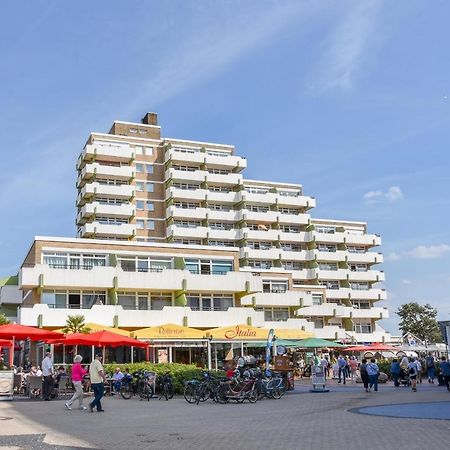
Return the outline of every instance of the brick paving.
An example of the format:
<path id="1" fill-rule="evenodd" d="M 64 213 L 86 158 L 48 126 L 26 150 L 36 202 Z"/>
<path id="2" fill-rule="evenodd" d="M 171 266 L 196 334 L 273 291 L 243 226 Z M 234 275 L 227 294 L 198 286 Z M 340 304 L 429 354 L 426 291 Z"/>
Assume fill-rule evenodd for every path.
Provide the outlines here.
<path id="1" fill-rule="evenodd" d="M 450 420 L 396 418 L 358 414 L 354 410 L 367 406 L 410 403 L 447 402 L 450 409 L 450 394 L 443 388 L 427 385 L 419 386 L 419 392 L 413 394 L 410 389 L 381 385 L 379 393 L 364 393 L 360 385 L 347 385 L 343 387 L 331 383 L 329 393 L 315 394 L 307 392 L 311 385 L 304 381 L 297 389 L 280 400 L 263 400 L 256 403 L 219 405 L 211 402 L 192 406 L 179 397 L 169 401 L 153 399 L 149 402 L 133 398 L 127 401 L 120 398 L 108 397 L 104 400 L 105 413 L 91 413 L 77 410 L 67 411 L 62 401 L 43 402 L 39 401 L 0 402 L 0 448 L 35 449 L 166 449 L 170 450 L 209 449 L 219 450 L 302 449 L 320 449 L 349 450 L 365 448 L 371 450 L 391 448 L 412 450 L 428 448 L 448 448 L 450 440 Z"/>

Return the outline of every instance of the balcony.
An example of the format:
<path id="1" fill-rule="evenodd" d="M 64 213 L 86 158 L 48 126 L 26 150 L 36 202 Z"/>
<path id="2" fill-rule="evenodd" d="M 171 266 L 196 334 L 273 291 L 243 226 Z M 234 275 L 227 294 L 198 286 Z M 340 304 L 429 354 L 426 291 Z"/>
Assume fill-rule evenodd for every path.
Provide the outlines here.
<path id="1" fill-rule="evenodd" d="M 303 196 L 292 197 L 290 196 L 284 196 L 279 194 L 275 194 L 275 201 L 278 207 L 291 207 L 312 208 L 316 206 L 316 201 L 313 197 Z"/>
<path id="2" fill-rule="evenodd" d="M 103 224 L 99 222 L 95 221 L 90 223 L 87 223 L 81 227 L 80 237 L 106 237 L 112 236 L 124 238 L 129 238 L 134 236 L 136 230 L 135 225 L 131 224 Z"/>
<path id="3" fill-rule="evenodd" d="M 310 242 L 313 240 L 311 232 L 307 232 L 291 233 L 280 231 L 279 235 L 281 243 L 282 242 L 286 242 L 303 243 Z"/>
<path id="4" fill-rule="evenodd" d="M 287 261 L 309 261 L 314 260 L 314 251 L 312 250 L 294 251 L 288 251 L 280 249 L 281 259 Z"/>
<path id="5" fill-rule="evenodd" d="M 249 221 L 254 221 L 264 223 L 276 223 L 278 215 L 276 211 L 258 212 L 252 211 L 245 209 L 241 209 L 241 214 L 242 220 Z"/>
<path id="6" fill-rule="evenodd" d="M 214 155 L 210 155 L 206 153 L 206 159 L 205 161 L 207 166 L 218 166 L 230 169 L 235 170 L 241 171 L 247 167 L 247 163 L 246 159 L 238 156 L 233 155 L 221 156 Z"/>
<path id="7" fill-rule="evenodd" d="M 103 145 L 99 144 L 87 145 L 85 147 L 82 151 L 78 160 L 78 169 L 83 161 L 91 161 L 97 159 L 101 159 L 118 162 L 123 162 L 128 163 L 134 159 L 135 155 L 133 149 L 126 144 L 120 144 L 119 143 L 112 145 Z"/>
<path id="8" fill-rule="evenodd" d="M 235 204 L 239 202 L 240 200 L 240 194 L 237 192 L 232 191 L 230 192 L 219 192 L 207 190 L 206 193 L 206 200 L 209 202 L 227 203 L 231 204 Z"/>
<path id="9" fill-rule="evenodd" d="M 86 323 L 95 323 L 112 327 L 117 317 L 118 326 L 124 328 L 141 328 L 171 323 L 179 325 L 186 325 L 199 328 L 210 328 L 228 326 L 244 323 L 250 318 L 254 326 L 264 326 L 264 314 L 251 308 L 239 307 L 232 307 L 224 311 L 194 311 L 187 307 L 166 306 L 161 310 L 128 310 L 119 305 L 95 305 L 90 309 L 80 309 L 80 313 L 84 316 Z M 31 308 L 20 308 L 20 324 L 36 326 L 40 319 L 43 327 L 60 328 L 66 324 L 67 316 L 74 314 L 74 309 L 65 308 L 61 309 L 50 308 L 45 304 L 35 304 Z"/>
<path id="10" fill-rule="evenodd" d="M 133 197 L 135 192 L 134 186 L 126 184 L 121 185 L 117 185 L 101 184 L 97 182 L 88 183 L 79 191 L 78 200 L 78 205 L 93 195 L 97 195 L 102 197 L 122 199 L 129 199 Z"/>
<path id="11" fill-rule="evenodd" d="M 344 269 L 332 270 L 328 270 L 316 269 L 315 272 L 318 279 L 323 280 L 347 280 L 347 278 L 348 270 Z"/>
<path id="12" fill-rule="evenodd" d="M 271 241 L 278 241 L 279 231 L 277 230 L 270 229 L 266 230 L 252 230 L 248 228 L 241 228 L 240 231 L 240 238 L 242 239 Z"/>
<path id="13" fill-rule="evenodd" d="M 206 172 L 206 179 L 207 183 L 223 185 L 227 185 L 234 186 L 241 184 L 243 179 L 241 174 L 234 173 L 224 174 L 218 174 L 214 173 Z"/>
<path id="14" fill-rule="evenodd" d="M 209 239 L 228 240 L 236 240 L 239 238 L 239 234 L 240 230 L 236 229 L 225 230 L 223 229 L 216 229 L 208 228 L 208 230 L 207 234 Z"/>
<path id="15" fill-rule="evenodd" d="M 278 222 L 283 224 L 298 225 L 306 225 L 309 223 L 310 215 L 308 214 L 295 214 L 297 215 L 279 213 L 278 216 Z"/>
<path id="16" fill-rule="evenodd" d="M 345 261 L 346 252 L 338 250 L 334 252 L 315 250 L 316 259 L 319 261 L 341 262 Z"/>
<path id="17" fill-rule="evenodd" d="M 344 237 L 344 242 L 348 245 L 374 246 L 378 246 L 381 245 L 381 237 L 377 235 L 371 234 L 357 235 L 359 234 L 352 234 L 347 232 L 343 233 Z"/>
<path id="18" fill-rule="evenodd" d="M 304 291 L 287 291 L 284 293 L 269 293 L 259 292 L 252 295 L 248 295 L 241 298 L 241 305 L 252 306 L 252 305 L 259 306 L 275 306 L 288 307 L 286 306 L 299 307 L 302 302 L 304 297 L 310 295 L 305 293 Z"/>
<path id="19" fill-rule="evenodd" d="M 17 285 L 3 285 L 0 290 L 0 304 L 22 304 L 22 292 Z"/>
<path id="20" fill-rule="evenodd" d="M 166 151 L 165 158 L 166 163 L 171 160 L 176 162 L 183 163 L 189 163 L 204 164 L 206 156 L 206 153 L 197 151 L 191 152 L 186 152 L 178 151 L 172 148 Z"/>
<path id="21" fill-rule="evenodd" d="M 344 234 L 342 233 L 320 233 L 316 231 L 315 230 L 312 234 L 316 242 L 325 243 L 332 243 L 336 244 L 345 242 L 344 241 Z"/>
<path id="22" fill-rule="evenodd" d="M 385 319 L 389 318 L 389 313 L 387 308 L 383 307 L 373 307 L 369 309 L 362 309 L 352 308 L 352 313 L 351 317 L 354 319 Z"/>
<path id="23" fill-rule="evenodd" d="M 385 281 L 385 276 L 384 272 L 380 271 L 373 270 L 369 270 L 367 271 L 360 271 L 362 272 L 354 271 L 348 271 L 348 280 L 351 281 L 361 281 L 376 282 L 380 282 Z"/>
<path id="24" fill-rule="evenodd" d="M 337 289 L 326 289 L 326 297 L 329 299 L 346 299 L 350 298 L 350 291 L 352 291 L 348 288 L 339 288 Z"/>
<path id="25" fill-rule="evenodd" d="M 278 248 L 274 247 L 265 250 L 257 249 L 253 249 L 249 247 L 242 247 L 240 250 L 240 258 L 253 259 L 258 259 L 275 260 L 279 259 L 280 251 Z"/>
<path id="26" fill-rule="evenodd" d="M 358 263 L 375 264 L 382 263 L 383 261 L 383 255 L 380 253 L 371 252 L 363 253 L 354 253 L 346 252 L 346 259 L 348 263 Z"/>
<path id="27" fill-rule="evenodd" d="M 202 219 L 202 220 L 206 219 L 206 214 L 208 210 L 204 208 L 195 208 L 191 209 L 175 207 L 176 206 L 171 206 L 166 209 L 166 217 L 168 218 L 172 217 L 177 218 L 185 218 L 190 219 L 190 218 L 199 220 Z"/>
<path id="28" fill-rule="evenodd" d="M 270 205 L 274 205 L 276 202 L 277 195 L 274 193 L 269 192 L 265 193 L 251 193 L 244 190 L 242 191 L 241 192 L 241 197 L 242 201 L 252 203 L 256 203 Z"/>
<path id="29" fill-rule="evenodd" d="M 387 295 L 385 290 L 384 289 L 380 289 L 372 288 L 373 289 L 364 290 L 354 289 L 350 289 L 350 294 L 349 298 L 352 299 L 360 299 L 379 300 L 383 300 L 387 299 Z"/>
<path id="30" fill-rule="evenodd" d="M 181 237 L 202 239 L 206 239 L 209 228 L 200 226 L 193 228 L 182 227 L 174 225 L 170 225 L 167 229 L 167 233 L 168 237 L 172 237 L 174 238 Z"/>
<path id="31" fill-rule="evenodd" d="M 201 170 L 189 171 L 178 170 L 174 168 L 168 168 L 165 173 L 165 177 L 166 181 L 170 180 L 182 182 L 192 182 L 201 183 L 206 181 L 206 176 L 207 172 Z"/>
<path id="32" fill-rule="evenodd" d="M 166 199 L 172 198 L 176 200 L 183 200 L 190 201 L 188 200 L 197 201 L 204 201 L 206 194 L 208 191 L 201 189 L 190 190 L 177 188 L 172 186 L 166 189 Z"/>
<path id="33" fill-rule="evenodd" d="M 97 202 L 92 202 L 84 205 L 79 211 L 77 218 L 77 223 L 84 219 L 85 220 L 94 215 L 104 216 L 108 217 L 127 218 L 133 217 L 135 214 L 134 206 L 130 203 L 124 203 L 119 205 L 111 204 L 101 204 Z"/>
<path id="34" fill-rule="evenodd" d="M 312 316 L 325 317 L 350 318 L 353 308 L 344 306 L 330 303 L 324 303 L 320 305 L 309 306 L 299 309 L 297 312 L 297 316 L 302 317 L 308 317 Z"/>
<path id="35" fill-rule="evenodd" d="M 132 166 L 110 166 L 97 163 L 89 163 L 84 166 L 79 173 L 77 181 L 77 186 L 81 186 L 81 183 L 91 179 L 95 176 L 102 178 L 115 179 L 123 181 L 129 181 L 134 178 L 134 172 Z"/>
<path id="36" fill-rule="evenodd" d="M 249 292 L 254 292 L 262 290 L 262 279 L 255 277 L 250 273 L 246 272 L 228 272 L 220 275 L 216 274 L 207 275 L 201 274 L 193 274 L 186 270 L 183 271 L 186 282 L 186 290 L 193 292 L 210 292 L 231 293 L 244 292 L 248 289 Z"/>
<path id="37" fill-rule="evenodd" d="M 210 209 L 206 209 L 206 213 L 208 221 L 229 221 L 227 222 L 234 221 L 232 222 L 238 221 L 240 216 L 240 212 L 236 210 L 225 211 L 219 210 Z"/>
<path id="38" fill-rule="evenodd" d="M 314 269 L 305 269 L 301 270 L 298 270 L 292 271 L 292 279 L 295 280 L 313 280 L 316 278 Z M 313 287 L 316 288 L 316 286 Z"/>

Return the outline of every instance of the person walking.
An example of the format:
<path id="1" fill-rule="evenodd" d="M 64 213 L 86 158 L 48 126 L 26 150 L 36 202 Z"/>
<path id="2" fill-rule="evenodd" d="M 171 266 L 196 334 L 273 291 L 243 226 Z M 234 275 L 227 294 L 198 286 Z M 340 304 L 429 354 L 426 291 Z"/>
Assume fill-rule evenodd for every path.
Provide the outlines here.
<path id="1" fill-rule="evenodd" d="M 379 368 L 377 364 L 376 363 L 374 358 L 372 358 L 369 363 L 368 363 L 366 368 L 369 378 L 369 389 L 368 387 L 369 393 L 371 390 L 373 386 L 375 392 L 379 391 L 378 390 L 378 382 Z"/>
<path id="2" fill-rule="evenodd" d="M 50 352 L 46 352 L 44 359 L 42 361 L 42 376 L 44 377 L 43 388 L 43 399 L 50 402 L 51 397 L 51 393 L 53 385 L 53 374 L 54 370 Z"/>
<path id="3" fill-rule="evenodd" d="M 350 368 L 350 372 L 351 382 L 355 382 L 356 378 L 356 374 L 358 367 L 358 362 L 355 357 L 356 356 L 351 356 L 349 361 L 348 363 Z"/>
<path id="4" fill-rule="evenodd" d="M 338 383 L 341 383 L 341 376 L 343 380 L 343 384 L 346 384 L 346 361 L 342 355 L 339 355 L 337 363 L 338 365 L 338 372 L 339 376 Z"/>
<path id="5" fill-rule="evenodd" d="M 89 405 L 90 412 L 93 412 L 95 406 L 97 408 L 97 412 L 102 412 L 105 410 L 102 408 L 101 399 L 104 394 L 104 383 L 106 379 L 105 373 L 101 362 L 102 358 L 102 354 L 97 354 L 95 358 L 91 363 L 89 367 L 89 373 L 90 377 L 91 385 L 93 389 L 95 398 Z"/>
<path id="6" fill-rule="evenodd" d="M 364 357 L 364 360 L 363 358 L 359 367 L 360 373 L 361 378 L 366 392 L 369 392 L 369 376 L 367 372 L 367 361 Z"/>
<path id="7" fill-rule="evenodd" d="M 413 358 L 410 358 L 409 361 L 407 368 L 407 372 L 411 381 L 411 385 L 412 389 L 413 392 L 417 392 L 417 384 L 418 366 L 416 362 Z"/>
<path id="8" fill-rule="evenodd" d="M 450 392 L 450 362 L 446 360 L 446 356 L 442 356 L 441 358 L 440 365 L 441 373 L 448 391 Z"/>
<path id="9" fill-rule="evenodd" d="M 400 385 L 399 381 L 400 373 L 401 367 L 400 369 L 400 364 L 397 359 L 394 358 L 390 366 L 390 369 L 391 377 L 394 383 L 394 386 L 398 387 Z"/>
<path id="10" fill-rule="evenodd" d="M 435 360 L 431 353 L 428 353 L 427 357 L 425 359 L 425 363 L 427 371 L 428 382 L 434 384 L 435 372 Z"/>
<path id="11" fill-rule="evenodd" d="M 80 410 L 84 410 L 88 409 L 83 405 L 83 388 L 82 384 L 83 378 L 88 372 L 82 368 L 81 363 L 82 359 L 83 359 L 81 355 L 76 355 L 74 358 L 74 363 L 72 367 L 72 382 L 74 386 L 75 391 L 72 397 L 69 401 L 65 403 L 65 407 L 70 411 L 73 403 L 78 400 Z"/>

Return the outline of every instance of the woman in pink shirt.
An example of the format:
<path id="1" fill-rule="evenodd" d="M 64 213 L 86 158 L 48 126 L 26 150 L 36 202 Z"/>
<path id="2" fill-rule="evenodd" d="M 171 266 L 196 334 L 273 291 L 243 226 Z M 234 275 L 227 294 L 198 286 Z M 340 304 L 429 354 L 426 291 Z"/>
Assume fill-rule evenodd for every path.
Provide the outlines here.
<path id="1" fill-rule="evenodd" d="M 81 355 L 76 355 L 74 358 L 74 363 L 72 367 L 72 382 L 75 388 L 75 392 L 72 397 L 69 401 L 65 403 L 65 407 L 69 410 L 72 410 L 71 406 L 77 398 L 79 402 L 79 409 L 84 410 L 88 409 L 83 405 L 83 392 L 82 383 L 84 375 L 88 372 L 82 368 L 81 363 L 82 359 L 83 359 Z"/>
<path id="2" fill-rule="evenodd" d="M 358 367 L 359 363 L 358 362 L 354 356 L 351 356 L 349 363 L 350 368 L 351 382 L 356 381 L 356 374 Z"/>

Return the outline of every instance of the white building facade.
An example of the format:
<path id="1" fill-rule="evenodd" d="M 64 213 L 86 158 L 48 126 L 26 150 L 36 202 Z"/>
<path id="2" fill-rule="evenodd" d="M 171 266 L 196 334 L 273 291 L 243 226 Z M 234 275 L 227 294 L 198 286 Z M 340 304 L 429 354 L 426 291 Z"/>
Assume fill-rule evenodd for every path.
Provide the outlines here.
<path id="1" fill-rule="evenodd" d="M 241 324 L 267 328 L 300 329 L 313 332 L 318 337 L 354 342 L 373 342 L 389 340 L 389 336 L 376 322 L 389 316 L 387 309 L 376 305 L 378 301 L 387 299 L 385 291 L 379 287 L 384 280 L 384 273 L 378 268 L 384 257 L 374 249 L 382 243 L 379 235 L 369 234 L 365 223 L 311 218 L 311 213 L 316 203 L 314 198 L 304 194 L 301 185 L 244 179 L 243 172 L 247 166 L 246 158 L 235 155 L 233 146 L 192 141 L 162 138 L 155 113 L 147 113 L 141 124 L 116 121 L 108 134 L 92 133 L 79 157 L 77 165 L 77 239 L 36 238 L 19 273 L 19 286 L 25 295 L 19 318 L 22 324 L 62 327 L 68 315 L 79 309 L 88 322 L 133 329 L 169 323 L 204 329 Z"/>

